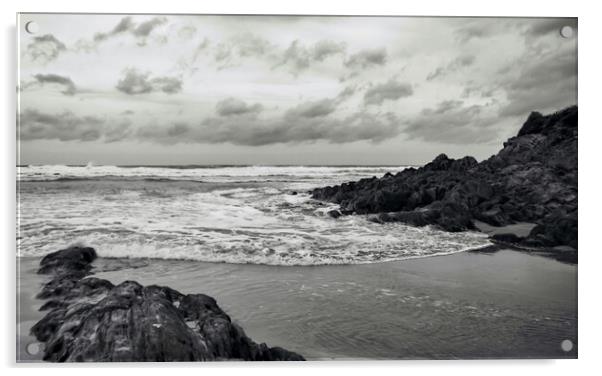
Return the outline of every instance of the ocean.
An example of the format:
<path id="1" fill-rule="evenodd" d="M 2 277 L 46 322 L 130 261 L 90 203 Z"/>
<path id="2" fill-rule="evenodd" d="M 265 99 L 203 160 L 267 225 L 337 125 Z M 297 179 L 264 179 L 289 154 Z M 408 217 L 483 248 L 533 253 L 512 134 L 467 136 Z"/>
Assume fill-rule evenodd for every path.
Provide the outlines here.
<path id="1" fill-rule="evenodd" d="M 245 264 L 288 265 L 362 264 L 450 254 L 488 245 L 487 235 L 476 232 L 448 233 L 429 227 L 419 228 L 398 224 L 379 224 L 371 222 L 366 215 L 351 215 L 334 219 L 326 213 L 338 206 L 310 199 L 309 189 L 398 172 L 407 166 L 95 166 L 90 164 L 86 166 L 18 166 L 18 256 L 39 256 L 76 244 L 94 247 L 101 257 L 150 258 Z"/>
<path id="2" fill-rule="evenodd" d="M 446 233 L 429 227 L 417 228 L 394 223 L 382 224 L 370 222 L 364 214 L 332 218 L 326 213 L 337 206 L 312 200 L 308 192 L 311 188 L 398 172 L 406 166 L 347 167 L 221 166 L 207 167 L 24 166 L 18 168 L 18 297 L 17 357 L 18 361 L 40 361 L 40 343 L 30 335 L 30 328 L 45 315 L 36 296 L 49 277 L 37 274 L 41 256 L 77 243 L 94 247 L 102 258 L 95 261 L 95 276 L 119 283 L 126 280 L 169 286 L 185 293 L 205 293 L 216 298 L 220 306 L 257 341 L 295 351 L 310 359 L 368 359 L 575 358 L 577 348 L 564 352 L 560 345 L 566 338 L 577 343 L 576 266 L 512 250 L 503 250 L 495 253 L 466 251 L 490 244 L 485 234 L 476 232 Z"/>

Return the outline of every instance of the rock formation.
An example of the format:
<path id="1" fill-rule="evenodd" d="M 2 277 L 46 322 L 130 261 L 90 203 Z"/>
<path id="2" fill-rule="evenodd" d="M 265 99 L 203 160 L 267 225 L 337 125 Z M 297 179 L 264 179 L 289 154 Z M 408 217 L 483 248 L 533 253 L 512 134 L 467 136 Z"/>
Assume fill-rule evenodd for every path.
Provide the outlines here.
<path id="1" fill-rule="evenodd" d="M 305 360 L 302 356 L 284 349 L 256 343 L 246 336 L 242 328 L 232 322 L 229 316 L 220 308 L 212 297 L 201 294 L 183 294 L 169 287 L 155 286 L 143 286 L 133 281 L 127 281 L 115 286 L 109 281 L 90 276 L 96 254 L 93 248 L 73 247 L 47 255 L 41 261 L 38 273 L 52 275 L 52 279 L 44 286 L 38 297 L 47 301 L 40 309 L 49 311 L 32 329 L 32 335 L 45 344 L 43 360 L 58 362 L 101 362 L 120 361 L 124 362 L 242 360 L 262 361 L 283 360 Z"/>
<path id="2" fill-rule="evenodd" d="M 341 214 L 373 214 L 370 219 L 377 222 L 397 221 L 417 226 L 432 225 L 448 231 L 461 231 L 475 229 L 475 219 L 494 226 L 502 226 L 519 222 L 530 222 L 538 224 L 526 238 L 512 239 L 514 244 L 527 248 L 542 248 L 569 251 L 577 249 L 577 126 L 578 112 L 575 106 L 546 116 L 536 112 L 532 113 L 519 131 L 518 135 L 507 140 L 499 153 L 480 163 L 470 156 L 455 160 L 442 154 L 421 168 L 408 168 L 398 173 L 312 190 L 312 195 L 315 199 L 339 203 Z"/>

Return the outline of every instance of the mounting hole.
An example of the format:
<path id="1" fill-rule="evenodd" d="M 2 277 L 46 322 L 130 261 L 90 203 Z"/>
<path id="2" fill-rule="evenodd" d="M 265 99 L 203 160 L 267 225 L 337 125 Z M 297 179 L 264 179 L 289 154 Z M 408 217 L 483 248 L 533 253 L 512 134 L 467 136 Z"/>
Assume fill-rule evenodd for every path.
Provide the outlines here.
<path id="1" fill-rule="evenodd" d="M 28 354 L 33 355 L 37 355 L 40 351 L 40 343 L 36 342 L 32 342 L 34 343 L 30 343 L 26 346 L 26 350 Z"/>
<path id="2" fill-rule="evenodd" d="M 560 30 L 560 35 L 564 38 L 570 38 L 574 35 L 574 31 L 572 27 L 567 25 L 565 26 L 563 26 Z"/>
<path id="3" fill-rule="evenodd" d="M 566 352 L 570 352 L 573 348 L 573 344 L 571 340 L 567 339 L 566 339 L 561 342 L 561 346 L 562 350 Z"/>
<path id="4" fill-rule="evenodd" d="M 25 29 L 28 33 L 33 34 L 37 33 L 39 30 L 39 25 L 34 21 L 30 21 L 25 24 Z"/>

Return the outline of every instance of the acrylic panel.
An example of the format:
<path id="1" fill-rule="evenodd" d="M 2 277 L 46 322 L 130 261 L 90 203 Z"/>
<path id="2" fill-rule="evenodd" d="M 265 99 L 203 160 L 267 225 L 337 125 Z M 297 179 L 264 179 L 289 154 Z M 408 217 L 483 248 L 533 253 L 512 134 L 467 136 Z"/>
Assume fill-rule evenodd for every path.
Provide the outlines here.
<path id="1" fill-rule="evenodd" d="M 577 358 L 577 18 L 493 18 L 370 16 L 87 14 L 22 13 L 17 16 L 18 55 L 17 155 L 17 362 L 271 361 L 542 358 Z"/>

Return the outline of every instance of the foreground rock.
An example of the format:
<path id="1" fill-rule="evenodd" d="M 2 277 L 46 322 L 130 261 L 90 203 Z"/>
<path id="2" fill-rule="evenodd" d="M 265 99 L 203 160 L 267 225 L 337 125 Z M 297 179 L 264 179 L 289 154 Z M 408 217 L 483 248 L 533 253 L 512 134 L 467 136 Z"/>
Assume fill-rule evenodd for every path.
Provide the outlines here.
<path id="1" fill-rule="evenodd" d="M 268 361 L 281 360 L 305 360 L 301 355 L 279 348 L 253 342 L 238 325 L 234 324 L 212 297 L 201 294 L 183 294 L 168 287 L 156 286 L 143 286 L 133 281 L 127 281 L 115 286 L 109 281 L 89 276 L 96 253 L 92 248 L 72 247 L 49 255 L 42 259 L 38 273 L 52 275 L 53 279 L 44 286 L 38 297 L 48 301 L 40 308 L 49 312 L 32 327 L 32 334 L 40 341 L 45 343 L 44 360 L 56 362 L 92 362 L 195 361 L 234 360 Z"/>
<path id="2" fill-rule="evenodd" d="M 536 112 L 530 115 L 516 137 L 510 138 L 499 153 L 480 163 L 471 157 L 454 160 L 443 154 L 419 169 L 409 168 L 394 175 L 388 174 L 379 179 L 375 177 L 331 187 L 319 188 L 312 191 L 312 198 L 338 203 L 342 213 L 374 214 L 370 219 L 376 222 L 402 222 L 417 226 L 434 225 L 446 231 L 461 231 L 475 229 L 474 220 L 478 220 L 494 226 L 502 226 L 518 222 L 529 222 L 538 224 L 527 237 L 510 240 L 527 248 L 553 248 L 559 246 L 577 251 L 577 123 L 578 113 L 576 105 L 546 117 Z"/>

